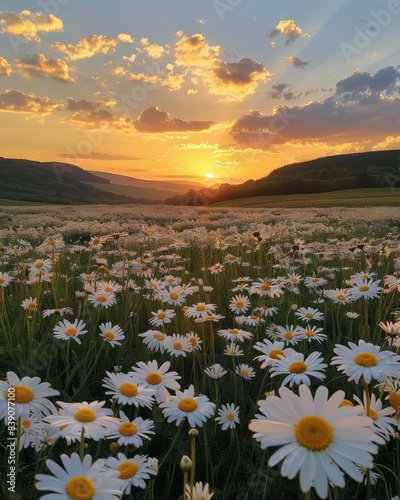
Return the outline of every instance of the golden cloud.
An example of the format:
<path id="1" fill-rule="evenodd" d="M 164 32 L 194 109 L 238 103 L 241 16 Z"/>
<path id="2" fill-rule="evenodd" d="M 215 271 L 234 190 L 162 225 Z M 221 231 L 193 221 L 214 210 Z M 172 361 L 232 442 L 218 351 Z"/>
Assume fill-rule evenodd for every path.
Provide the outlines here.
<path id="1" fill-rule="evenodd" d="M 11 11 L 0 12 L 0 32 L 23 37 L 27 41 L 31 41 L 40 42 L 39 32 L 43 33 L 47 33 L 55 31 L 63 31 L 63 22 L 55 16 L 51 14 L 46 15 L 41 12 L 31 12 L 28 10 L 24 10 L 19 13 Z"/>
<path id="2" fill-rule="evenodd" d="M 148 38 L 143 38 L 139 41 L 143 47 L 143 51 L 152 59 L 158 59 L 162 57 L 168 50 L 164 47 L 160 45 L 154 44 L 150 44 Z"/>
<path id="3" fill-rule="evenodd" d="M 281 20 L 275 27 L 268 36 L 269 38 L 275 37 L 281 34 L 285 36 L 286 40 L 285 41 L 285 45 L 287 46 L 294 42 L 294 41 L 300 37 L 310 37 L 309 33 L 303 33 L 302 29 L 296 25 L 293 20 Z"/>
<path id="4" fill-rule="evenodd" d="M 34 76 L 45 78 L 52 78 L 64 82 L 68 82 L 70 83 L 75 81 L 69 74 L 69 67 L 64 61 L 58 58 L 56 59 L 46 58 L 46 56 L 37 52 L 35 55 L 18 58 L 14 61 L 16 66 L 25 78 L 31 78 Z"/>
<path id="5" fill-rule="evenodd" d="M 114 54 L 116 45 L 120 42 L 125 42 L 132 43 L 133 41 L 129 35 L 123 34 L 118 35 L 118 37 L 114 38 L 104 35 L 99 35 L 93 34 L 85 38 L 84 38 L 74 45 L 67 45 L 57 42 L 51 46 L 51 48 L 60 52 L 64 53 L 73 61 L 92 57 L 97 54 Z"/>
<path id="6" fill-rule="evenodd" d="M 12 71 L 11 67 L 7 60 L 2 57 L 0 57 L 0 77 L 3 76 L 9 77 L 11 75 Z"/>
<path id="7" fill-rule="evenodd" d="M 210 121 L 188 121 L 177 118 L 171 118 L 169 113 L 162 111 L 156 106 L 152 105 L 145 109 L 134 123 L 137 130 L 141 132 L 159 133 L 166 132 L 198 131 L 207 130 L 214 124 Z"/>
<path id="8" fill-rule="evenodd" d="M 0 110 L 4 111 L 20 113 L 50 114 L 54 110 L 58 108 L 57 104 L 50 101 L 49 97 L 43 97 L 37 96 L 33 93 L 25 94 L 22 92 L 14 90 L 6 90 L 4 93 L 0 94 Z"/>

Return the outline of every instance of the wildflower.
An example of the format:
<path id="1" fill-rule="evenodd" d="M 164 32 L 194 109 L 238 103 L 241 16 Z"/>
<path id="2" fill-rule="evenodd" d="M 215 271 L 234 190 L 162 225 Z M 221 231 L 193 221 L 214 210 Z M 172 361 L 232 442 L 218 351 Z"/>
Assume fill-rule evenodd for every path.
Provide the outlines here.
<path id="1" fill-rule="evenodd" d="M 217 334 L 223 338 L 228 341 L 235 341 L 242 342 L 246 339 L 251 339 L 253 336 L 253 334 L 244 330 L 232 328 L 233 329 L 222 329 L 217 331 Z"/>
<path id="2" fill-rule="evenodd" d="M 16 419 L 24 412 L 33 413 L 39 420 L 44 416 L 56 411 L 55 405 L 46 398 L 59 395 L 59 391 L 52 389 L 49 383 L 45 382 L 41 382 L 40 378 L 36 377 L 23 377 L 21 380 L 14 372 L 10 371 L 7 374 L 7 381 L 0 381 L 0 419 L 4 419 L 4 421 L 8 426 L 8 410 L 11 403 L 15 414 Z"/>
<path id="3" fill-rule="evenodd" d="M 100 307 L 102 307 L 106 309 L 116 304 L 117 300 L 115 296 L 115 294 L 111 293 L 104 292 L 101 292 L 97 293 L 90 293 L 88 296 L 88 300 L 95 308 Z"/>
<path id="4" fill-rule="evenodd" d="M 192 345 L 189 339 L 184 335 L 177 334 L 173 334 L 173 335 L 166 337 L 164 344 L 167 352 L 171 355 L 176 357 L 181 356 L 186 357 L 188 352 L 192 352 Z"/>
<path id="5" fill-rule="evenodd" d="M 363 478 L 358 466 L 370 469 L 374 466 L 372 454 L 377 454 L 378 448 L 375 443 L 384 444 L 384 440 L 375 434 L 371 419 L 358 415 L 359 408 L 346 405 L 340 406 L 344 398 L 344 391 L 336 391 L 328 400 L 328 389 L 323 386 L 318 387 L 314 399 L 309 388 L 304 384 L 299 386 L 299 396 L 286 387 L 279 388 L 280 397 L 272 395 L 259 403 L 262 414 L 251 421 L 248 428 L 254 433 L 254 438 L 261 443 L 261 449 L 282 445 L 269 459 L 268 464 L 271 468 L 283 460 L 281 475 L 292 479 L 299 473 L 300 487 L 303 492 L 309 492 L 313 486 L 319 497 L 326 498 L 328 494 L 328 483 L 341 487 L 345 486 L 344 471 L 356 481 L 361 482 Z"/>
<path id="6" fill-rule="evenodd" d="M 149 480 L 155 473 L 148 465 L 148 460 L 146 455 L 136 455 L 131 458 L 127 458 L 123 453 L 118 453 L 118 457 L 109 457 L 108 459 L 102 460 L 102 462 L 106 468 L 119 473 L 118 477 L 122 482 L 122 490 L 124 494 L 129 495 L 132 487 L 146 489 L 146 484 L 145 480 Z"/>
<path id="7" fill-rule="evenodd" d="M 307 277 L 304 279 L 304 283 L 307 288 L 315 288 L 325 286 L 328 282 L 326 279 L 314 276 L 310 277 Z"/>
<path id="8" fill-rule="evenodd" d="M 248 365 L 249 364 L 239 364 L 236 368 L 236 373 L 246 380 L 250 380 L 256 376 L 256 374 L 253 368 Z"/>
<path id="9" fill-rule="evenodd" d="M 99 325 L 100 332 L 99 333 L 100 336 L 113 347 L 117 345 L 121 345 L 120 341 L 126 339 L 123 331 L 118 325 L 112 326 L 112 322 L 107 322 Z"/>
<path id="10" fill-rule="evenodd" d="M 175 421 L 177 426 L 186 418 L 191 428 L 203 425 L 202 424 L 214 414 L 215 408 L 215 404 L 209 401 L 209 399 L 205 396 L 194 396 L 194 386 L 190 385 L 188 389 L 181 392 L 178 389 L 176 395 L 171 396 L 171 400 L 160 404 L 164 415 L 167 419 L 167 422 L 170 423 Z"/>
<path id="11" fill-rule="evenodd" d="M 382 408 L 382 401 L 372 393 L 370 396 L 368 415 L 366 411 L 367 401 L 367 397 L 364 391 L 362 401 L 356 396 L 353 397 L 361 406 L 364 410 L 359 414 L 368 416 L 373 420 L 375 432 L 388 442 L 394 433 L 394 428 L 391 426 L 396 426 L 397 424 L 396 420 L 388 415 L 394 415 L 395 411 L 393 407 Z"/>
<path id="12" fill-rule="evenodd" d="M 107 437 L 109 439 L 117 439 L 118 445 L 127 445 L 131 444 L 137 448 L 143 445 L 143 438 L 151 441 L 150 435 L 155 434 L 152 430 L 154 427 L 154 422 L 150 420 L 143 420 L 140 416 L 130 421 L 123 411 L 120 411 L 120 419 L 110 423 L 109 428 L 110 431 Z"/>
<path id="13" fill-rule="evenodd" d="M 36 311 L 37 309 L 38 304 L 37 303 L 37 298 L 34 298 L 30 297 L 26 299 L 21 303 L 21 307 L 22 307 L 27 311 Z"/>
<path id="14" fill-rule="evenodd" d="M 367 384 L 373 379 L 384 381 L 386 377 L 391 376 L 396 378 L 400 378 L 400 356 L 391 351 L 381 351 L 380 346 L 365 342 L 364 340 L 359 340 L 358 345 L 351 342 L 348 343 L 349 347 L 338 344 L 333 349 L 336 355 L 332 358 L 331 365 L 339 365 L 337 369 L 349 376 L 348 381 L 354 380 L 357 384 L 362 376 Z"/>
<path id="15" fill-rule="evenodd" d="M 225 262 L 223 263 L 233 264 L 235 263 L 240 264 L 241 262 L 241 258 L 237 256 L 231 255 L 233 254 L 229 254 L 225 256 L 223 261 Z"/>
<path id="16" fill-rule="evenodd" d="M 34 414 L 29 412 L 25 410 L 21 415 L 21 434 L 19 447 L 19 451 L 30 446 L 32 446 L 37 452 L 42 445 L 42 442 L 45 436 L 45 430 L 46 424 L 42 421 L 37 418 Z"/>
<path id="17" fill-rule="evenodd" d="M 179 286 L 174 287 L 170 287 L 169 289 L 162 289 L 157 292 L 157 296 L 161 301 L 170 305 L 182 305 L 186 300 L 187 294 L 183 288 Z"/>
<path id="18" fill-rule="evenodd" d="M 355 312 L 350 312 L 350 311 L 345 313 L 348 318 L 351 319 L 355 319 L 359 318 L 360 314 L 359 314 Z"/>
<path id="19" fill-rule="evenodd" d="M 204 317 L 199 317 L 195 319 L 195 323 L 210 322 L 217 322 L 223 319 L 225 319 L 225 316 L 218 314 L 210 314 Z"/>
<path id="20" fill-rule="evenodd" d="M 172 319 L 176 316 L 175 312 L 171 309 L 163 310 L 160 309 L 156 312 L 151 312 L 152 317 L 149 321 L 150 324 L 154 326 L 161 326 L 165 324 L 171 323 Z"/>
<path id="21" fill-rule="evenodd" d="M 164 342 L 166 337 L 163 333 L 157 330 L 149 330 L 145 332 L 138 335 L 138 336 L 143 338 L 143 342 L 150 350 L 154 351 L 165 352 L 165 346 Z"/>
<path id="22" fill-rule="evenodd" d="M 60 321 L 58 325 L 53 328 L 53 334 L 55 338 L 62 340 L 68 340 L 72 338 L 80 345 L 81 341 L 78 337 L 88 332 L 85 330 L 86 324 L 81 320 L 75 319 L 72 323 L 68 320 L 64 319 L 64 320 Z"/>
<path id="23" fill-rule="evenodd" d="M 307 308 L 301 307 L 294 313 L 296 317 L 305 322 L 310 322 L 311 320 L 315 320 L 320 321 L 324 319 L 324 317 L 323 313 L 322 313 L 316 309 L 309 307 Z"/>
<path id="24" fill-rule="evenodd" d="M 288 345 L 295 345 L 305 338 L 302 333 L 296 326 L 292 325 L 286 325 L 285 327 L 281 326 L 278 326 L 274 334 L 269 336 L 274 340 L 283 341 Z"/>
<path id="25" fill-rule="evenodd" d="M 51 426 L 61 428 L 60 433 L 61 437 L 67 438 L 73 442 L 77 439 L 80 440 L 82 431 L 85 433 L 85 437 L 90 438 L 96 441 L 104 438 L 108 433 L 109 425 L 116 421 L 112 414 L 112 410 L 107 408 L 103 408 L 105 401 L 94 401 L 90 403 L 86 402 L 69 403 L 58 401 L 59 409 L 57 415 L 46 416 L 44 420 L 48 422 Z"/>
<path id="26" fill-rule="evenodd" d="M 224 269 L 224 265 L 220 263 L 215 263 L 214 265 L 208 268 L 208 269 L 211 273 L 212 274 L 216 274 L 221 273 Z"/>
<path id="27" fill-rule="evenodd" d="M 227 373 L 227 372 L 220 364 L 216 363 L 217 364 L 211 365 L 212 366 L 206 368 L 204 371 L 210 378 L 217 379 L 221 378 L 221 377 Z"/>
<path id="28" fill-rule="evenodd" d="M 372 279 L 366 280 L 358 278 L 354 280 L 354 284 L 349 290 L 354 300 L 361 298 L 368 299 L 374 298 L 378 298 L 382 287 L 379 286 L 380 280 L 375 281 Z"/>
<path id="29" fill-rule="evenodd" d="M 80 456 L 76 453 L 72 453 L 71 458 L 64 454 L 61 455 L 61 459 L 64 469 L 51 459 L 46 460 L 46 464 L 49 469 L 54 475 L 39 474 L 35 476 L 36 481 L 35 485 L 36 489 L 41 490 L 50 491 L 53 493 L 40 497 L 55 500 L 62 500 L 67 498 L 75 500 L 85 499 L 98 500 L 115 500 L 122 497 L 123 492 L 121 488 L 121 482 L 118 478 L 118 473 L 113 471 L 107 472 L 100 471 L 99 461 L 92 464 L 92 455 L 85 455 L 81 463 Z"/>
<path id="30" fill-rule="evenodd" d="M 255 294 L 261 297 L 267 296 L 272 298 L 275 297 L 279 297 L 283 294 L 283 290 L 277 284 L 272 284 L 270 280 L 266 278 L 262 279 L 263 278 L 258 278 L 258 280 L 252 283 L 249 291 L 250 295 Z"/>
<path id="31" fill-rule="evenodd" d="M 42 311 L 42 316 L 45 317 L 43 318 L 48 317 L 54 314 L 59 314 L 61 317 L 65 315 L 72 314 L 73 314 L 73 309 L 70 307 L 64 307 L 62 308 L 46 309 Z"/>
<path id="32" fill-rule="evenodd" d="M 191 318 L 206 318 L 214 313 L 216 306 L 215 304 L 209 304 L 202 302 L 198 302 L 200 303 L 195 304 L 192 306 L 187 307 L 185 311 L 185 316 Z"/>
<path id="33" fill-rule="evenodd" d="M 111 373 L 107 371 L 107 376 L 103 380 L 103 387 L 109 390 L 104 393 L 112 396 L 112 399 L 116 399 L 118 404 L 127 405 L 133 405 L 136 407 L 144 407 L 151 408 L 154 402 L 154 398 L 155 390 L 147 385 L 140 382 L 137 375 L 120 373 Z"/>
<path id="34" fill-rule="evenodd" d="M 119 284 L 114 281 L 98 281 L 96 289 L 97 293 L 101 294 L 103 293 L 107 294 L 114 293 L 114 294 L 119 292 L 122 291 L 123 287 Z"/>
<path id="35" fill-rule="evenodd" d="M 218 412 L 218 416 L 214 419 L 222 426 L 222 430 L 233 429 L 236 427 L 236 424 L 239 424 L 239 413 L 240 407 L 236 407 L 233 403 L 230 404 L 222 405 Z"/>
<path id="36" fill-rule="evenodd" d="M 262 352 L 263 354 L 253 359 L 263 362 L 262 363 L 259 368 L 265 368 L 269 366 L 274 366 L 281 357 L 285 357 L 290 356 L 296 352 L 293 348 L 285 348 L 285 342 L 280 341 L 276 341 L 272 342 L 266 338 L 262 342 L 257 342 L 253 347 L 257 350 Z"/>
<path id="37" fill-rule="evenodd" d="M 187 333 L 186 332 L 186 337 L 187 337 L 192 347 L 192 351 L 201 350 L 201 347 L 202 341 L 197 333 L 191 331 Z"/>
<path id="38" fill-rule="evenodd" d="M 3 272 L 0 272 L 0 287 L 6 287 L 14 278 L 7 273 Z"/>
<path id="39" fill-rule="evenodd" d="M 317 328 L 316 326 L 310 327 L 312 326 L 308 326 L 304 328 L 300 326 L 297 326 L 297 330 L 303 335 L 305 336 L 303 337 L 309 341 L 307 342 L 316 341 L 320 343 L 325 340 L 326 340 L 327 336 L 326 334 L 320 333 L 324 330 L 321 328 Z"/>
<path id="40" fill-rule="evenodd" d="M 226 346 L 224 353 L 226 355 L 228 355 L 233 357 L 240 356 L 244 355 L 244 351 L 239 348 L 234 342 L 231 342 L 230 344 Z"/>
<path id="41" fill-rule="evenodd" d="M 353 297 L 349 290 L 350 289 L 337 289 L 333 290 L 326 290 L 324 293 L 325 296 L 331 300 L 336 304 L 344 304 L 348 303 L 353 302 Z"/>
<path id="42" fill-rule="evenodd" d="M 280 357 L 272 367 L 271 365 L 271 377 L 278 375 L 287 375 L 280 384 L 283 386 L 287 384 L 291 387 L 295 384 L 305 384 L 309 386 L 311 383 L 310 376 L 315 377 L 321 380 L 325 378 L 324 370 L 328 365 L 324 363 L 320 353 L 313 351 L 306 359 L 303 353 L 294 353 L 288 357 Z"/>
<path id="43" fill-rule="evenodd" d="M 59 237 L 51 237 L 46 239 L 37 249 L 41 252 L 53 252 L 57 250 L 61 249 L 65 247 L 65 244 L 62 237 L 58 236 Z"/>
<path id="44" fill-rule="evenodd" d="M 213 497 L 214 493 L 210 492 L 208 483 L 202 484 L 202 482 L 196 482 L 193 487 L 192 491 L 190 491 L 190 485 L 188 484 L 185 485 L 185 496 L 184 500 L 209 500 Z"/>
<path id="45" fill-rule="evenodd" d="M 52 263 L 51 259 L 38 259 L 29 265 L 29 272 L 32 273 L 42 271 L 46 272 L 50 271 L 51 267 L 52 267 Z"/>
<path id="46" fill-rule="evenodd" d="M 153 360 L 146 363 L 142 361 L 137 362 L 137 366 L 132 367 L 133 372 L 129 372 L 128 374 L 133 373 L 137 376 L 139 381 L 155 390 L 154 397 L 158 403 L 165 402 L 170 399 L 170 394 L 169 389 L 175 392 L 181 387 L 177 380 L 181 379 L 180 375 L 174 371 L 168 372 L 171 364 L 169 361 L 164 362 L 159 368 L 157 360 Z"/>
<path id="47" fill-rule="evenodd" d="M 249 298 L 241 294 L 239 294 L 234 296 L 231 300 L 229 304 L 229 309 L 237 315 L 237 314 L 244 313 L 250 308 L 250 302 Z"/>

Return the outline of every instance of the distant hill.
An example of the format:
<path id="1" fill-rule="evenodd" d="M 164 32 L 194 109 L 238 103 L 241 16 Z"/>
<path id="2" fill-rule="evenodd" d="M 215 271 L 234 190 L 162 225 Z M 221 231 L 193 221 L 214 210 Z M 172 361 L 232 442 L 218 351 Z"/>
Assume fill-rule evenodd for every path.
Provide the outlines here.
<path id="1" fill-rule="evenodd" d="M 238 185 L 223 184 L 217 189 L 189 190 L 184 196 L 175 196 L 166 200 L 166 204 L 185 205 L 203 205 L 237 199 L 263 196 L 320 193 L 340 190 L 391 187 L 390 188 L 400 187 L 400 150 L 387 150 L 329 156 L 283 166 L 273 171 L 267 176 L 256 180 L 252 179 Z"/>
<path id="2" fill-rule="evenodd" d="M 94 203 L 105 204 L 115 204 L 138 203 L 137 199 L 127 196 L 115 194 L 104 190 L 107 184 L 111 186 L 109 181 L 84 170 L 74 165 L 57 162 L 40 162 L 22 159 L 12 159 L 0 157 L 0 199 L 58 204 L 90 204 Z M 87 183 L 95 183 L 102 186 L 102 189 L 98 189 Z"/>

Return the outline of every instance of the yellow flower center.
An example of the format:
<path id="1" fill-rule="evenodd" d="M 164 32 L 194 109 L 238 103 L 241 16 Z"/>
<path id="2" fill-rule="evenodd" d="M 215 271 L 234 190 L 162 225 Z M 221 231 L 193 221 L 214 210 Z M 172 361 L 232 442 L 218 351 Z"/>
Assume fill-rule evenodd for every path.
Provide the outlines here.
<path id="1" fill-rule="evenodd" d="M 26 307 L 27 309 L 31 310 L 35 310 L 37 306 L 35 302 L 29 302 Z"/>
<path id="2" fill-rule="evenodd" d="M 162 312 L 157 314 L 158 319 L 161 319 L 162 320 L 166 318 L 166 314 Z"/>
<path id="3" fill-rule="evenodd" d="M 162 379 L 161 375 L 157 372 L 152 372 L 148 374 L 147 375 L 145 379 L 147 383 L 151 385 L 155 385 L 159 384 L 162 380 Z"/>
<path id="4" fill-rule="evenodd" d="M 243 377 L 247 377 L 249 373 L 248 370 L 242 370 L 241 374 L 242 374 Z"/>
<path id="5" fill-rule="evenodd" d="M 104 337 L 108 340 L 111 341 L 113 340 L 115 336 L 113 332 L 109 331 L 108 331 L 104 333 L 103 336 Z"/>
<path id="6" fill-rule="evenodd" d="M 149 268 L 147 267 L 149 266 L 143 265 L 142 267 L 142 271 L 148 271 Z"/>
<path id="7" fill-rule="evenodd" d="M 358 290 L 361 292 L 365 292 L 369 290 L 369 286 L 367 285 L 362 285 L 358 287 Z"/>
<path id="8" fill-rule="evenodd" d="M 131 436 L 136 434 L 138 430 L 136 425 L 130 422 L 124 422 L 119 426 L 118 431 L 121 435 L 126 436 Z"/>
<path id="9" fill-rule="evenodd" d="M 199 311 L 203 311 L 205 310 L 205 306 L 204 304 L 200 304 L 196 306 L 196 311 L 201 312 Z"/>
<path id="10" fill-rule="evenodd" d="M 27 429 L 28 428 L 32 427 L 31 426 L 31 421 L 27 419 L 28 420 L 23 420 L 22 422 L 22 426 Z"/>
<path id="11" fill-rule="evenodd" d="M 315 277 L 311 279 L 312 283 L 317 283 L 321 280 L 320 279 Z"/>
<path id="12" fill-rule="evenodd" d="M 368 352 L 361 352 L 354 357 L 354 362 L 359 365 L 365 367 L 372 367 L 377 365 L 378 364 L 378 360 L 375 355 L 372 354 Z"/>
<path id="13" fill-rule="evenodd" d="M 345 406 L 349 406 L 353 407 L 355 405 L 352 402 L 346 399 L 343 399 L 339 406 L 340 407 Z"/>
<path id="14" fill-rule="evenodd" d="M 114 290 L 112 286 L 108 285 L 104 287 L 104 291 L 108 293 L 113 292 L 113 290 Z"/>
<path id="15" fill-rule="evenodd" d="M 294 430 L 296 438 L 300 445 L 312 451 L 321 451 L 328 447 L 333 438 L 333 430 L 329 423 L 325 419 L 318 416 L 311 415 L 302 417 L 297 423 Z"/>
<path id="16" fill-rule="evenodd" d="M 92 410 L 89 408 L 81 408 L 75 412 L 74 417 L 77 421 L 82 422 L 92 422 L 96 420 L 96 413 Z"/>
<path id="17" fill-rule="evenodd" d="M 42 262 L 39 262 L 35 263 L 35 267 L 39 269 L 44 266 L 44 262 L 40 261 Z"/>
<path id="18" fill-rule="evenodd" d="M 66 483 L 65 487 L 65 491 L 68 497 L 72 500 L 92 500 L 95 493 L 95 487 L 92 481 L 88 478 L 84 476 L 75 476 Z"/>
<path id="19" fill-rule="evenodd" d="M 70 326 L 66 328 L 64 332 L 65 334 L 66 335 L 70 337 L 75 335 L 77 333 L 77 329 L 74 327 Z"/>
<path id="20" fill-rule="evenodd" d="M 293 339 L 293 336 L 292 332 L 288 331 L 287 330 L 284 334 L 284 336 L 285 338 L 291 340 L 289 339 Z"/>
<path id="21" fill-rule="evenodd" d="M 93 244 L 96 245 L 98 245 L 100 243 L 100 239 L 98 238 L 94 238 L 93 240 Z"/>
<path id="22" fill-rule="evenodd" d="M 226 420 L 231 421 L 233 421 L 235 417 L 235 414 L 233 413 L 228 413 L 226 416 Z"/>
<path id="23" fill-rule="evenodd" d="M 47 241 L 48 245 L 54 245 L 56 244 L 56 240 L 52 239 L 48 239 Z"/>
<path id="24" fill-rule="evenodd" d="M 272 288 L 271 287 L 269 284 L 265 283 L 261 285 L 260 289 L 263 291 L 268 291 Z"/>
<path id="25" fill-rule="evenodd" d="M 306 330 L 305 333 L 306 336 L 308 337 L 312 337 L 316 334 L 311 330 Z"/>
<path id="26" fill-rule="evenodd" d="M 298 278 L 297 277 L 293 277 L 292 276 L 291 281 L 294 283 L 298 282 Z"/>
<path id="27" fill-rule="evenodd" d="M 153 338 L 159 341 L 163 341 L 165 337 L 164 336 L 164 335 L 160 333 L 157 333 L 153 335 Z"/>
<path id="28" fill-rule="evenodd" d="M 15 403 L 25 404 L 30 402 L 34 397 L 34 393 L 33 392 L 29 387 L 21 385 L 13 386 L 13 390 L 8 389 L 7 400 L 12 402 Z"/>
<path id="29" fill-rule="evenodd" d="M 173 300 L 177 300 L 179 296 L 178 295 L 177 293 L 173 292 L 171 293 L 170 294 L 170 299 Z"/>
<path id="30" fill-rule="evenodd" d="M 229 260 L 234 260 L 236 257 L 232 255 L 230 255 L 228 256 Z"/>
<path id="31" fill-rule="evenodd" d="M 242 308 L 244 305 L 243 301 L 237 301 L 236 303 L 236 307 L 238 308 Z"/>
<path id="32" fill-rule="evenodd" d="M 0 284 L 1 284 L 5 283 L 5 279 L 4 279 L 0 277 Z"/>
<path id="33" fill-rule="evenodd" d="M 239 332 L 237 329 L 230 329 L 229 332 L 231 334 L 237 335 Z"/>
<path id="34" fill-rule="evenodd" d="M 311 313 L 306 313 L 305 316 L 306 318 L 311 319 L 313 318 L 313 314 Z"/>
<path id="35" fill-rule="evenodd" d="M 219 242 L 218 246 L 220 247 L 218 248 L 224 248 L 225 246 L 226 245 L 222 242 Z"/>
<path id="36" fill-rule="evenodd" d="M 181 343 L 179 342 L 175 342 L 173 345 L 174 349 L 178 350 L 182 350 L 182 346 L 183 347 Z"/>
<path id="37" fill-rule="evenodd" d="M 189 413 L 194 411 L 197 407 L 197 404 L 194 398 L 187 397 L 180 400 L 178 404 L 178 408 L 183 412 Z"/>
<path id="38" fill-rule="evenodd" d="M 107 301 L 107 297 L 104 295 L 98 295 L 97 297 L 97 301 L 103 303 Z"/>
<path id="39" fill-rule="evenodd" d="M 116 469 L 120 472 L 119 479 L 127 479 L 131 478 L 135 476 L 139 468 L 136 463 L 128 461 L 126 461 L 117 466 Z"/>
<path id="40" fill-rule="evenodd" d="M 138 390 L 137 386 L 131 383 L 127 382 L 123 382 L 119 387 L 119 392 L 123 395 L 127 397 L 134 397 L 138 394 Z"/>
<path id="41" fill-rule="evenodd" d="M 399 411 L 400 407 L 400 393 L 397 392 L 393 390 L 390 390 L 389 393 L 389 402 L 392 407 L 397 411 Z"/>
<path id="42" fill-rule="evenodd" d="M 368 416 L 373 420 L 377 420 L 379 417 L 378 413 L 373 409 L 371 408 L 369 408 L 369 414 Z"/>
<path id="43" fill-rule="evenodd" d="M 338 294 L 337 297 L 337 299 L 342 301 L 346 299 L 346 296 L 343 294 Z"/>
<path id="44" fill-rule="evenodd" d="M 304 362 L 300 361 L 296 361 L 294 362 L 293 362 L 289 365 L 288 370 L 292 373 L 302 373 L 306 371 L 307 370 L 307 366 Z"/>
<path id="45" fill-rule="evenodd" d="M 192 346 L 195 347 L 197 345 L 197 341 L 195 337 L 190 337 L 189 341 Z"/>
<path id="46" fill-rule="evenodd" d="M 280 359 L 279 357 L 280 355 L 284 357 L 286 357 L 285 353 L 282 350 L 278 349 L 273 349 L 269 352 L 269 356 L 270 358 L 279 360 Z"/>

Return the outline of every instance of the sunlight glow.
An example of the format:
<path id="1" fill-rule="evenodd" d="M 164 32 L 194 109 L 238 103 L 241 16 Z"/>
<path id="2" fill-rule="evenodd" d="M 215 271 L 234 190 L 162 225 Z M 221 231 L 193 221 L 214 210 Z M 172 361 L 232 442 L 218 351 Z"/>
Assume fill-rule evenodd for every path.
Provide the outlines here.
<path id="1" fill-rule="evenodd" d="M 213 179 L 214 177 L 214 175 L 212 173 L 208 172 L 206 173 L 204 174 L 206 175 L 204 175 L 207 180 Z"/>

